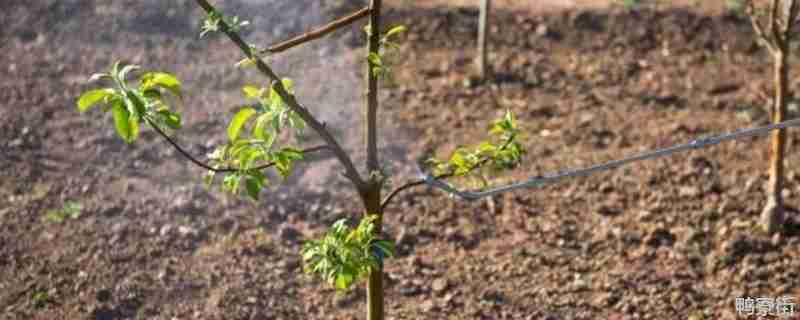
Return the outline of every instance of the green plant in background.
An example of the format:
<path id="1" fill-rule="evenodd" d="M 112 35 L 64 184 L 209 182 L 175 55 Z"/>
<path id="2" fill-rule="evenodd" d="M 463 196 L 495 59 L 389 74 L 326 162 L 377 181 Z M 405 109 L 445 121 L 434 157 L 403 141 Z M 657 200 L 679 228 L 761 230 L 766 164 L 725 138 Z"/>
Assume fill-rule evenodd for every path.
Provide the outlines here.
<path id="1" fill-rule="evenodd" d="M 54 223 L 61 223 L 68 219 L 77 219 L 80 215 L 83 207 L 80 203 L 72 201 L 67 201 L 61 209 L 52 209 L 47 211 L 44 217 L 47 221 Z"/>
<path id="2" fill-rule="evenodd" d="M 643 0 L 617 0 L 621 5 L 627 9 L 632 9 L 640 5 L 642 1 Z"/>
<path id="3" fill-rule="evenodd" d="M 291 80 L 279 77 L 259 55 L 262 51 L 242 39 L 238 31 L 248 23 L 235 18 L 227 18 L 206 0 L 195 1 L 207 13 L 201 28 L 201 37 L 216 32 L 224 33 L 246 56 L 235 65 L 242 67 L 254 67 L 269 79 L 265 86 L 246 85 L 242 89 L 245 97 L 254 102 L 236 111 L 227 127 L 227 142 L 208 155 L 209 161 L 205 163 L 190 154 L 166 133 L 181 128 L 181 115 L 167 106 L 166 94 L 170 93 L 180 100 L 182 96 L 181 83 L 174 75 L 164 72 L 147 72 L 142 75 L 138 87 L 131 87 L 126 80 L 127 75 L 139 67 L 115 62 L 109 72 L 91 76 L 92 80 L 111 79 L 113 86 L 86 91 L 77 101 L 77 110 L 86 112 L 96 105 L 103 105 L 103 111 L 112 111 L 117 134 L 127 143 L 133 143 L 138 138 L 141 122 L 150 126 L 192 163 L 207 170 L 204 179 L 209 186 L 219 180 L 223 191 L 239 195 L 242 183 L 247 195 L 256 201 L 261 190 L 269 186 L 264 172 L 272 167 L 284 179 L 291 173 L 294 162 L 304 159 L 305 154 L 324 150 L 333 153 L 344 169 L 344 175 L 358 192 L 364 206 L 363 215 L 357 227 L 352 229 L 342 220 L 337 221 L 320 239 L 307 241 L 301 250 L 305 272 L 319 276 L 340 291 L 347 290 L 364 278 L 367 283 L 367 319 L 384 319 L 383 276 L 384 259 L 394 256 L 394 245 L 382 237 L 383 213 L 388 204 L 401 191 L 424 184 L 424 180 L 415 179 L 395 189 L 382 199 L 381 193 L 389 178 L 379 160 L 377 127 L 378 81 L 390 79 L 392 72 L 387 56 L 396 52 L 399 46 L 390 39 L 403 32 L 405 27 L 395 27 L 384 33 L 380 32 L 381 0 L 371 0 L 369 7 L 304 35 L 271 47 L 284 49 L 312 40 L 365 16 L 369 16 L 366 62 L 366 100 L 364 106 L 365 124 L 366 175 L 362 175 L 326 125 L 317 120 L 296 98 Z M 460 148 L 447 162 L 431 160 L 440 174 L 439 179 L 466 177 L 484 167 L 494 171 L 512 168 L 518 164 L 524 151 L 518 141 L 519 131 L 513 115 L 509 112 L 496 121 L 489 132 L 495 140 L 482 143 L 473 148 Z M 322 146 L 300 149 L 291 145 L 288 137 L 293 133 L 295 140 L 303 140 L 307 128 L 311 129 L 326 143 Z M 484 172 L 479 177 L 486 183 L 488 179 Z M 219 173 L 225 174 L 222 179 L 215 179 Z"/>
<path id="4" fill-rule="evenodd" d="M 31 296 L 31 301 L 34 307 L 38 309 L 42 308 L 49 302 L 50 298 L 49 294 L 45 291 L 36 290 Z"/>
<path id="5" fill-rule="evenodd" d="M 727 11 L 737 14 L 743 14 L 745 10 L 745 0 L 726 0 L 725 3 L 725 7 Z"/>

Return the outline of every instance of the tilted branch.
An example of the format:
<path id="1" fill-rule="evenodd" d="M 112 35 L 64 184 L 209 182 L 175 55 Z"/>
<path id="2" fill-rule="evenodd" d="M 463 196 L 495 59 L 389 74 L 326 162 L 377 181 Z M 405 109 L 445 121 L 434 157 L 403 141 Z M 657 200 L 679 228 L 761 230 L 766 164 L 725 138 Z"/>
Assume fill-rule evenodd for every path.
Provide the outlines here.
<path id="1" fill-rule="evenodd" d="M 749 0 L 747 4 L 746 10 L 755 33 L 758 39 L 758 41 L 764 44 L 770 53 L 774 54 L 778 49 L 773 41 L 764 30 L 764 28 L 761 23 L 758 19 L 757 10 L 753 0 Z"/>
<path id="2" fill-rule="evenodd" d="M 405 190 L 428 183 L 424 177 L 409 182 L 395 189 L 382 201 L 381 206 L 382 212 L 387 205 L 391 202 L 396 195 Z M 470 172 L 481 168 L 489 162 L 491 158 L 484 158 L 474 166 L 467 171 Z M 431 177 L 436 180 L 440 180 L 450 178 L 455 176 L 453 171 Z M 504 150 L 510 145 L 513 140 L 513 135 L 501 146 L 500 150 Z M 425 160 L 424 156 L 417 160 L 418 169 L 424 167 Z"/>
<path id="3" fill-rule="evenodd" d="M 615 169 L 634 162 L 657 158 L 688 150 L 694 150 L 716 145 L 722 142 L 747 137 L 761 136 L 775 130 L 800 126 L 800 118 L 769 125 L 746 129 L 741 129 L 731 133 L 693 140 L 688 143 L 655 150 L 637 155 L 578 169 L 564 170 L 534 177 L 530 179 L 487 190 L 476 192 L 458 190 L 440 181 L 435 177 L 426 173 L 424 168 L 421 164 L 418 168 L 423 179 L 429 186 L 437 188 L 466 200 L 474 200 L 518 189 L 540 187 L 555 183 L 563 179 L 568 178 L 587 176 L 596 172 Z"/>
<path id="4" fill-rule="evenodd" d="M 784 20 L 782 23 L 782 28 L 783 26 L 782 33 L 787 35 L 787 40 L 788 42 L 789 32 L 793 22 L 795 18 L 796 4 L 796 0 L 786 0 L 789 1 L 788 5 L 783 6 L 787 9 L 785 13 Z"/>
<path id="5" fill-rule="evenodd" d="M 384 210 L 397 194 L 410 188 L 426 184 L 426 179 L 416 179 L 401 186 L 392 191 L 381 203 L 381 211 L 385 211 Z M 452 174 L 444 174 L 442 175 L 438 175 L 433 178 L 437 180 L 449 178 L 453 176 Z"/>
<path id="6" fill-rule="evenodd" d="M 770 5 L 770 13 L 769 17 L 771 28 L 770 26 L 770 31 L 772 35 L 775 45 L 781 52 L 785 47 L 786 42 L 784 36 L 781 32 L 782 28 L 779 27 L 780 22 L 780 18 L 778 17 L 780 4 L 781 4 L 779 0 L 771 0 Z"/>
<path id="7" fill-rule="evenodd" d="M 208 164 L 201 161 L 190 154 L 153 122 L 150 118 L 145 117 L 144 120 L 160 135 L 169 143 L 182 155 L 196 165 L 205 169 L 208 170 L 219 173 L 240 171 L 240 168 L 227 167 L 225 168 L 215 168 Z M 330 148 L 326 144 L 321 146 L 317 146 L 301 150 L 303 154 L 314 152 Z M 261 170 L 266 169 L 275 165 L 275 162 L 271 162 L 251 168 L 251 170 Z"/>
<path id="8" fill-rule="evenodd" d="M 272 53 L 276 53 L 281 52 L 301 44 L 323 37 L 332 32 L 348 25 L 368 15 L 370 11 L 369 7 L 366 7 L 349 15 L 336 20 L 319 28 L 290 39 L 271 46 L 260 51 L 259 54 Z"/>
<path id="9" fill-rule="evenodd" d="M 794 0 L 787 0 L 791 2 L 789 2 L 788 11 L 786 14 L 786 19 L 784 28 L 783 32 L 786 37 L 786 41 L 789 42 L 793 38 L 792 29 L 795 24 L 796 24 L 798 15 L 798 10 L 800 10 L 800 7 L 798 7 L 798 1 Z"/>
<path id="10" fill-rule="evenodd" d="M 220 19 L 219 23 L 220 29 L 225 34 L 238 46 L 248 59 L 254 61 L 258 70 L 262 73 L 270 78 L 274 83 L 273 87 L 277 93 L 292 111 L 298 114 L 310 127 L 316 131 L 327 144 L 340 162 L 345 168 L 345 175 L 355 184 L 358 189 L 362 189 L 366 185 L 354 165 L 352 161 L 341 146 L 336 140 L 316 118 L 304 107 L 297 102 L 294 96 L 287 91 L 280 78 L 257 54 L 239 35 L 231 29 L 224 19 Z M 218 12 L 207 0 L 196 0 L 196 3 L 209 14 Z"/>

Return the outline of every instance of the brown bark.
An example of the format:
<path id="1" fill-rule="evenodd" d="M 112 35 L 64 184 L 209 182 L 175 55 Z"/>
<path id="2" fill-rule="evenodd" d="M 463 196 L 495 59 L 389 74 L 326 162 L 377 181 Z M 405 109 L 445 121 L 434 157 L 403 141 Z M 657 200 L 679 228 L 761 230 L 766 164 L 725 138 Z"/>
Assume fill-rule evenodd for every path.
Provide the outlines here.
<path id="1" fill-rule="evenodd" d="M 365 140 L 367 155 L 367 186 L 361 193 L 365 208 L 365 215 L 377 215 L 375 222 L 375 233 L 379 236 L 382 232 L 381 188 L 383 181 L 380 175 L 380 171 L 377 146 L 377 120 L 378 98 L 378 78 L 372 62 L 367 59 L 367 86 L 365 111 Z M 383 269 L 381 265 L 377 270 L 370 272 L 367 287 L 367 320 L 384 320 L 384 312 Z M 371 0 L 370 7 L 368 50 L 367 54 L 379 54 L 381 33 L 380 23 L 382 0 Z"/>
<path id="2" fill-rule="evenodd" d="M 367 16 L 370 8 L 366 7 L 349 15 L 336 20 L 317 29 L 313 30 L 301 35 L 282 42 L 271 46 L 264 50 L 264 52 L 275 53 L 281 52 L 296 46 L 322 37 L 330 33 L 346 26 L 354 22 L 363 17 Z"/>
<path id="3" fill-rule="evenodd" d="M 384 302 L 383 279 L 383 270 L 381 265 L 378 270 L 374 270 L 370 273 L 367 285 L 367 319 L 372 320 L 384 320 Z M 362 194 L 366 210 L 365 215 L 378 215 L 374 222 L 376 234 L 380 235 L 382 232 L 382 222 L 383 216 L 381 211 L 380 198 L 380 184 L 376 183 L 368 190 Z"/>
<path id="4" fill-rule="evenodd" d="M 769 179 L 767 186 L 767 204 L 763 210 L 761 216 L 761 224 L 763 229 L 769 233 L 775 232 L 783 222 L 783 202 L 782 193 L 784 181 L 784 157 L 786 141 L 786 129 L 781 129 L 772 133 L 770 142 Z M 788 76 L 788 66 L 787 62 L 788 58 L 786 46 L 773 53 L 775 61 L 774 66 L 775 95 L 772 110 L 772 122 L 777 123 L 785 120 Z"/>
<path id="5" fill-rule="evenodd" d="M 481 0 L 481 4 L 479 20 L 478 50 L 477 64 L 479 75 L 481 80 L 485 80 L 488 75 L 488 57 L 487 47 L 488 25 L 489 21 L 488 17 L 491 5 L 491 0 Z"/>

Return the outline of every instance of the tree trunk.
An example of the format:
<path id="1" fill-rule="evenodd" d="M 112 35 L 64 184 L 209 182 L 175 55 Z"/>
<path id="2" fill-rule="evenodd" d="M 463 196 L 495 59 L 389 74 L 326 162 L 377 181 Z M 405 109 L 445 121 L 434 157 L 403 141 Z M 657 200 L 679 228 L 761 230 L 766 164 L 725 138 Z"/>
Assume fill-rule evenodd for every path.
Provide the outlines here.
<path id="1" fill-rule="evenodd" d="M 771 144 L 769 164 L 769 179 L 767 187 L 767 203 L 762 212 L 761 217 L 761 225 L 764 230 L 769 233 L 775 233 L 783 222 L 784 209 L 783 204 L 782 194 L 784 178 L 784 165 L 783 161 L 784 157 L 786 141 L 786 129 L 781 129 L 772 133 L 771 138 Z M 784 121 L 786 110 L 786 105 L 788 77 L 788 57 L 786 53 L 789 50 L 778 50 L 774 55 L 774 70 L 775 92 L 774 103 L 772 107 L 772 122 L 776 123 Z"/>
<path id="2" fill-rule="evenodd" d="M 479 23 L 478 46 L 478 52 L 477 63 L 480 79 L 485 80 L 488 75 L 487 50 L 487 42 L 488 18 L 490 7 L 490 0 L 481 0 Z"/>
<path id="3" fill-rule="evenodd" d="M 381 265 L 379 270 L 376 270 L 370 273 L 367 286 L 367 319 L 372 320 L 384 320 L 384 302 L 383 279 L 383 266 Z M 381 234 L 382 230 L 382 222 L 383 218 L 380 205 L 380 184 L 374 183 L 372 188 L 363 195 L 366 210 L 365 214 L 374 215 L 378 215 L 374 222 L 376 234 Z"/>
<path id="4" fill-rule="evenodd" d="M 373 69 L 374 65 L 366 58 L 367 62 L 367 86 L 365 111 L 365 140 L 367 155 L 367 186 L 360 192 L 365 208 L 365 215 L 377 215 L 374 232 L 379 236 L 382 232 L 382 223 L 383 217 L 380 203 L 382 180 L 379 163 L 377 145 L 377 121 L 378 99 L 378 80 L 377 75 Z M 382 265 L 370 273 L 367 285 L 367 320 L 384 320 L 384 312 L 383 269 Z M 370 11 L 368 47 L 368 54 L 379 54 L 381 33 L 380 23 L 382 0 L 370 0 Z"/>

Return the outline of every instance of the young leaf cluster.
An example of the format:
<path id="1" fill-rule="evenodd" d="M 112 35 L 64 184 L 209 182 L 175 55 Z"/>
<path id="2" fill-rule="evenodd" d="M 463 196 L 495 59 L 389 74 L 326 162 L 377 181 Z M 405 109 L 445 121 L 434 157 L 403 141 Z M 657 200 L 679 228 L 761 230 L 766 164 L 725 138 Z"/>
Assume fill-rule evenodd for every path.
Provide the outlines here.
<path id="1" fill-rule="evenodd" d="M 57 210 L 48 210 L 45 216 L 45 220 L 55 223 L 61 223 L 67 219 L 77 219 L 80 215 L 83 207 L 79 202 L 69 201 L 64 204 L 62 208 Z"/>
<path id="2" fill-rule="evenodd" d="M 249 21 L 245 20 L 240 20 L 238 16 L 235 16 L 231 18 L 225 17 L 217 11 L 211 11 L 203 21 L 203 25 L 201 27 L 201 31 L 200 36 L 201 38 L 210 33 L 218 32 L 220 25 L 220 21 L 225 21 L 228 26 L 235 32 L 239 32 L 245 26 L 249 25 Z"/>
<path id="3" fill-rule="evenodd" d="M 105 88 L 86 91 L 79 98 L 77 102 L 78 111 L 84 113 L 100 103 L 104 112 L 112 111 L 116 132 L 126 143 L 131 143 L 136 140 L 139 134 L 140 121 L 146 119 L 164 129 L 179 129 L 181 125 L 181 115 L 171 110 L 164 100 L 164 95 L 167 91 L 181 99 L 181 82 L 174 75 L 163 72 L 147 72 L 140 77 L 139 87 L 131 87 L 126 80 L 126 76 L 131 72 L 140 68 L 135 65 L 128 65 L 116 62 L 112 67 L 109 73 L 101 73 L 93 75 L 89 80 L 112 80 L 114 86 Z"/>
<path id="4" fill-rule="evenodd" d="M 380 49 L 378 54 L 373 52 L 368 55 L 368 59 L 371 65 L 372 70 L 377 76 L 385 79 L 391 77 L 392 73 L 390 63 L 387 62 L 387 58 L 397 51 L 399 48 L 399 44 L 391 41 L 391 38 L 406 31 L 406 26 L 395 26 L 385 33 L 380 40 Z M 371 33 L 369 26 L 367 26 L 365 31 L 369 34 Z"/>
<path id="5" fill-rule="evenodd" d="M 377 215 L 367 215 L 361 221 L 357 228 L 351 230 L 346 224 L 346 219 L 338 220 L 321 239 L 306 242 L 302 249 L 304 264 L 304 269 L 307 274 L 317 274 L 338 290 L 346 291 L 357 281 L 367 276 L 371 270 L 378 270 L 383 264 L 383 259 L 394 255 L 394 245 L 389 241 L 376 238 L 374 234 L 374 221 Z"/>
<path id="6" fill-rule="evenodd" d="M 484 173 L 477 169 L 486 169 L 494 171 L 513 169 L 520 163 L 525 150 L 518 140 L 520 132 L 513 114 L 508 110 L 502 118 L 495 120 L 490 128 L 489 133 L 494 139 L 488 141 L 484 141 L 473 147 L 461 147 L 455 150 L 447 161 L 443 161 L 433 158 L 427 160 L 428 164 L 432 165 L 434 174 L 441 176 L 456 177 L 468 177 L 478 182 L 483 188 L 488 186 Z"/>
<path id="7" fill-rule="evenodd" d="M 258 101 L 253 105 L 240 109 L 233 117 L 227 128 L 228 142 L 209 155 L 212 165 L 216 168 L 226 165 L 239 168 L 236 172 L 229 173 L 223 178 L 222 189 L 232 193 L 238 193 L 243 179 L 247 194 L 254 199 L 258 199 L 259 193 L 264 186 L 268 185 L 268 181 L 262 170 L 257 168 L 256 164 L 263 162 L 269 162 L 274 163 L 274 167 L 284 179 L 290 174 L 293 162 L 302 159 L 302 152 L 296 148 L 288 147 L 276 148 L 275 144 L 281 133 L 288 128 L 296 129 L 295 133 L 302 132 L 305 126 L 304 121 L 295 113 L 291 111 L 272 86 L 260 88 L 251 85 L 243 86 L 243 92 L 246 97 Z M 290 79 L 282 79 L 283 86 L 291 92 L 293 84 Z M 214 180 L 215 171 L 209 171 L 205 178 L 207 185 Z"/>

